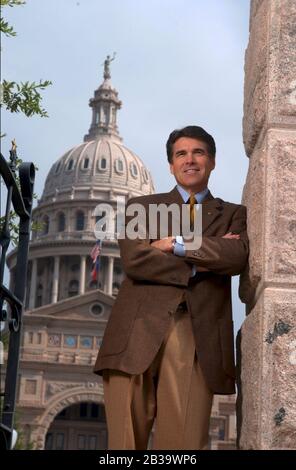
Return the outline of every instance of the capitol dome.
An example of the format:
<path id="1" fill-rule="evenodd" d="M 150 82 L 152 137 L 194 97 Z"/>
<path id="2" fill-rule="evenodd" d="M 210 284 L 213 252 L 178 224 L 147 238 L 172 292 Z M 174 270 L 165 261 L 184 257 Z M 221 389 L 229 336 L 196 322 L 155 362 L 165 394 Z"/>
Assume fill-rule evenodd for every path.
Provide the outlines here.
<path id="1" fill-rule="evenodd" d="M 47 177 L 41 201 L 43 202 L 56 196 L 60 191 L 64 194 L 68 192 L 72 192 L 74 187 L 77 191 L 90 188 L 103 188 L 122 189 L 140 195 L 153 193 L 154 191 L 151 175 L 139 157 L 112 136 L 101 136 L 97 139 L 88 141 L 74 147 L 65 153 L 52 167 Z"/>
<path id="2" fill-rule="evenodd" d="M 42 197 L 40 203 L 55 199 L 60 193 L 64 195 L 70 193 L 72 199 L 82 191 L 91 188 L 112 189 L 116 191 L 122 189 L 124 194 L 132 192 L 134 196 L 154 193 L 153 183 L 150 173 L 138 156 L 122 144 L 122 139 L 119 134 L 117 124 L 117 111 L 121 106 L 121 102 L 118 98 L 118 93 L 111 83 L 110 70 L 106 64 L 104 74 L 104 81 L 95 92 L 89 104 L 92 109 L 92 122 L 88 133 L 84 138 L 84 142 L 67 151 L 51 168 L 47 177 Z"/>

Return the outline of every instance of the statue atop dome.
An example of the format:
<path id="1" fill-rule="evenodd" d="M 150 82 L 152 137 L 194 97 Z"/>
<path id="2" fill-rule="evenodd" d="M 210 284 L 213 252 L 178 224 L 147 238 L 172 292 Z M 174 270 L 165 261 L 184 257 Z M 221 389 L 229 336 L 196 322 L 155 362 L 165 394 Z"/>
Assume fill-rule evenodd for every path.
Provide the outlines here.
<path id="1" fill-rule="evenodd" d="M 104 64 L 104 80 L 109 79 L 111 78 L 110 67 L 110 63 L 115 59 L 116 53 L 114 51 L 112 59 L 108 54 L 105 60 L 103 66 Z"/>
<path id="2" fill-rule="evenodd" d="M 117 125 L 117 112 L 121 107 L 122 104 L 118 97 L 118 93 L 114 86 L 111 83 L 110 63 L 115 60 L 116 52 L 115 51 L 111 57 L 109 54 L 101 65 L 104 66 L 104 80 L 94 92 L 94 97 L 89 100 L 89 105 L 92 109 L 92 119 L 88 134 L 84 136 L 84 141 L 88 141 L 95 140 L 103 136 L 108 137 L 121 142 L 122 138 L 120 137 Z"/>

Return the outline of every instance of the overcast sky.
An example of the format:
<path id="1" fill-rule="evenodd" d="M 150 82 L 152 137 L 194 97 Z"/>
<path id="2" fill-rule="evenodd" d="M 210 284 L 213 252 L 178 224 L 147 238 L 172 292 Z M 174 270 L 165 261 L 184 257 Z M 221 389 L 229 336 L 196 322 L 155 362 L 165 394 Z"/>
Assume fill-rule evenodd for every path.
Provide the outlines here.
<path id="1" fill-rule="evenodd" d="M 249 0 L 28 0 L 26 6 L 3 9 L 4 16 L 14 27 L 18 34 L 16 38 L 2 38 L 2 79 L 20 81 L 46 79 L 52 80 L 53 85 L 43 93 L 43 103 L 49 114 L 49 118 L 29 118 L 3 112 L 1 128 L 8 136 L 2 140 L 2 152 L 7 157 L 11 139 L 16 138 L 19 155 L 24 161 L 32 161 L 39 167 L 35 190 L 41 196 L 45 178 L 51 166 L 65 151 L 81 142 L 90 125 L 91 113 L 88 102 L 94 91 L 102 82 L 103 62 L 107 54 L 117 53 L 116 58 L 111 64 L 112 83 L 117 89 L 123 105 L 118 114 L 119 130 L 125 145 L 139 155 L 151 172 L 157 192 L 171 190 L 175 179 L 169 174 L 164 145 L 171 130 L 189 124 L 200 125 L 215 137 L 217 148 L 216 168 L 211 177 L 209 187 L 214 195 L 233 202 L 240 202 L 248 164 L 242 141 L 244 55 L 248 40 Z M 236 327 L 241 322 L 244 310 L 235 297 Z"/>

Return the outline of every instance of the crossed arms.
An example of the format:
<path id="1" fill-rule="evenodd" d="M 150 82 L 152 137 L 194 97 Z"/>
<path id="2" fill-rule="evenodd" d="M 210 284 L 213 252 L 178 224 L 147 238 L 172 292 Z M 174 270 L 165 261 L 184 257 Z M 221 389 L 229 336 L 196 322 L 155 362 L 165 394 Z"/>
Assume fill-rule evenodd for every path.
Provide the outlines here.
<path id="1" fill-rule="evenodd" d="M 227 234 L 222 237 L 210 236 L 203 236 L 201 246 L 196 250 L 187 250 L 185 245 L 185 256 L 181 257 L 173 254 L 173 237 L 170 237 L 150 243 L 150 239 L 139 239 L 131 240 L 127 238 L 119 240 L 120 251 L 124 270 L 128 277 L 134 280 L 141 281 L 146 281 L 158 284 L 181 286 L 187 286 L 192 273 L 192 263 L 196 266 L 196 271 L 211 271 L 217 274 L 226 275 L 236 275 L 242 272 L 246 264 L 248 256 L 248 241 L 246 229 L 246 209 L 242 206 L 238 206 L 231 219 Z M 126 223 L 129 223 L 129 217 L 126 217 Z"/>

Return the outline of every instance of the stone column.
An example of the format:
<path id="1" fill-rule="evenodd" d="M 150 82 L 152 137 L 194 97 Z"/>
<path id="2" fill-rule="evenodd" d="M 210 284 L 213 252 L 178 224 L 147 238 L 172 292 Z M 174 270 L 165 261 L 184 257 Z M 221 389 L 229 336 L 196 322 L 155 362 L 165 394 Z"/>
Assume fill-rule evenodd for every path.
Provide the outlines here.
<path id="1" fill-rule="evenodd" d="M 80 274 L 79 289 L 79 293 L 80 295 L 85 293 L 85 282 L 86 264 L 86 256 L 84 255 L 81 256 L 80 270 Z"/>
<path id="2" fill-rule="evenodd" d="M 243 300 L 247 302 L 248 315 L 241 329 L 241 387 L 242 393 L 240 447 L 244 449 L 296 449 L 296 388 L 295 384 L 296 366 L 296 175 L 296 39 L 295 31 L 296 17 L 296 0 L 251 0 L 250 37 L 245 60 L 244 118 L 243 123 L 244 144 L 250 162 L 243 200 L 248 209 L 248 227 L 250 242 L 250 271 L 242 276 L 240 291 Z"/>
<path id="3" fill-rule="evenodd" d="M 37 259 L 33 259 L 32 262 L 31 280 L 30 285 L 30 290 L 29 305 L 29 309 L 34 309 L 35 307 L 36 292 L 37 284 Z"/>
<path id="4" fill-rule="evenodd" d="M 52 293 L 52 298 L 51 302 L 54 303 L 56 303 L 58 299 L 58 295 L 59 277 L 60 257 L 59 256 L 55 256 L 54 259 L 54 270 L 53 274 Z"/>
<path id="5" fill-rule="evenodd" d="M 114 261 L 114 257 L 110 256 L 108 258 L 108 263 L 107 282 L 107 293 L 108 295 L 112 295 L 113 277 L 113 271 Z"/>

